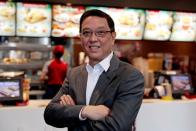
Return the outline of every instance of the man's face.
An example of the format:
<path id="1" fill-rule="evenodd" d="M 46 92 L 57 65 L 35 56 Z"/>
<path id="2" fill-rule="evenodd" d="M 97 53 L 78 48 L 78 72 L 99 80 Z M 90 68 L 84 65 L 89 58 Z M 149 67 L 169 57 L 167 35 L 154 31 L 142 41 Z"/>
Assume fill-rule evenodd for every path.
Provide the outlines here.
<path id="1" fill-rule="evenodd" d="M 102 60 L 111 53 L 112 47 L 114 45 L 115 37 L 116 36 L 115 32 L 111 32 L 106 19 L 101 17 L 93 16 L 88 16 L 83 22 L 81 26 L 81 30 L 80 39 L 81 37 L 82 46 L 89 57 L 90 61 L 90 64 L 96 64 Z"/>

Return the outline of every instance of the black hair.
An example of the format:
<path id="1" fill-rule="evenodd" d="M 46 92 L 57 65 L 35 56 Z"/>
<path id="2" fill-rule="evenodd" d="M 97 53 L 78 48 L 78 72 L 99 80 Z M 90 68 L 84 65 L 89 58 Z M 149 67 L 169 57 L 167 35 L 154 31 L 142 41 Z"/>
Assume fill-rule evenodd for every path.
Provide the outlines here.
<path id="1" fill-rule="evenodd" d="M 54 53 L 53 53 L 55 58 L 60 59 L 63 55 L 63 53 L 61 52 L 56 52 Z"/>
<path id="2" fill-rule="evenodd" d="M 83 22 L 86 18 L 90 16 L 94 16 L 101 17 L 106 19 L 110 29 L 112 32 L 115 32 L 115 27 L 113 19 L 106 13 L 100 10 L 96 9 L 91 9 L 93 10 L 88 10 L 85 12 L 83 14 L 80 19 L 80 26 L 79 30 L 81 33 L 81 28 L 83 27 L 81 27 Z"/>

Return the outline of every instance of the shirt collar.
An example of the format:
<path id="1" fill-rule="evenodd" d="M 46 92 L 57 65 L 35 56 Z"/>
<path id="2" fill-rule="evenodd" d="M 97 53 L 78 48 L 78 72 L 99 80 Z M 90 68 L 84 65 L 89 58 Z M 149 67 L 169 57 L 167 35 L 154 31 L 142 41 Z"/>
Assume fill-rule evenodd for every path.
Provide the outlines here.
<path id="1" fill-rule="evenodd" d="M 100 62 L 94 66 L 95 70 L 97 68 L 102 68 L 106 73 L 107 71 L 108 70 L 110 66 L 110 62 L 113 56 L 113 52 L 112 51 L 109 55 Z M 91 72 L 93 69 L 94 68 L 90 65 L 88 64 L 90 63 L 87 63 L 86 68 L 88 72 Z"/>
<path id="2" fill-rule="evenodd" d="M 108 70 L 110 66 L 110 62 L 113 56 L 113 52 L 110 53 L 110 54 L 99 63 L 101 65 L 105 72 L 107 72 L 107 70 Z"/>

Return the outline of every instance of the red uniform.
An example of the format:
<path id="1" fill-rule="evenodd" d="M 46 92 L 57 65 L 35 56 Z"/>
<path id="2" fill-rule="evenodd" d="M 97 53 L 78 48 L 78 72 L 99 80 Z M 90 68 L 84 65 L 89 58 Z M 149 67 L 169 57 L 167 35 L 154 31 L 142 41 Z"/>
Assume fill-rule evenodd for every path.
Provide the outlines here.
<path id="1" fill-rule="evenodd" d="M 51 60 L 48 64 L 47 70 L 48 69 L 47 73 L 48 79 L 47 81 L 48 85 L 62 85 L 64 80 L 65 79 L 68 67 L 68 64 L 58 59 L 53 59 L 55 60 Z"/>
<path id="2" fill-rule="evenodd" d="M 46 81 L 47 85 L 46 92 L 44 96 L 44 98 L 49 99 L 55 96 L 55 95 L 59 90 L 62 85 L 67 73 L 68 68 L 68 64 L 63 61 L 59 59 L 54 59 L 50 61 L 49 61 L 44 65 L 43 72 L 45 72 L 47 75 L 48 79 Z"/>

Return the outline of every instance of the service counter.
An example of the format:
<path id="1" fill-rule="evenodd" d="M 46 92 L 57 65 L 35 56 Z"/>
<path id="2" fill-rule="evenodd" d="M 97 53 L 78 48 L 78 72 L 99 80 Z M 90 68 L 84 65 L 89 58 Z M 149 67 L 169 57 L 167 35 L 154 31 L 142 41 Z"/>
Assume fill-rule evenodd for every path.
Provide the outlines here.
<path id="1" fill-rule="evenodd" d="M 147 100 L 145 99 L 143 102 L 136 121 L 136 131 L 195 131 L 196 129 L 196 123 L 195 125 L 196 117 L 196 100 L 176 100 L 172 101 L 156 100 L 151 100 L 153 99 Z M 0 131 L 67 131 L 67 129 L 65 128 L 55 128 L 50 126 L 45 123 L 43 118 L 43 114 L 45 107 L 49 101 L 50 100 L 30 100 L 28 106 L 12 107 L 0 107 Z"/>
<path id="2" fill-rule="evenodd" d="M 196 100 L 175 100 L 171 101 L 157 100 L 144 100 L 136 120 L 136 131 L 196 131 Z"/>

